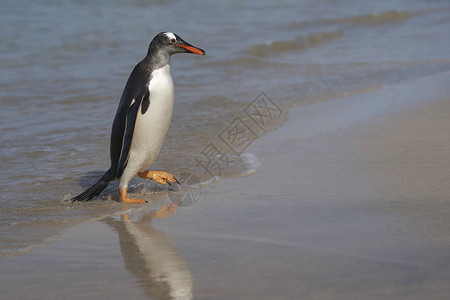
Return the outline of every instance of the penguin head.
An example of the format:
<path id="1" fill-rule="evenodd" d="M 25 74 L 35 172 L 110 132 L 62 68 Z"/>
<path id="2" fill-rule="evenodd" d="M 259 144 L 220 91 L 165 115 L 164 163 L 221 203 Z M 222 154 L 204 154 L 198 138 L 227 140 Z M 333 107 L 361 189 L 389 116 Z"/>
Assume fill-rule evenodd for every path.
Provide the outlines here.
<path id="1" fill-rule="evenodd" d="M 175 34 L 171 32 L 162 32 L 155 36 L 155 37 L 152 41 L 149 48 L 149 53 L 151 50 L 156 51 L 163 51 L 170 55 L 168 56 L 178 53 L 191 53 L 199 55 L 205 55 L 205 51 L 186 42 L 182 38 Z"/>

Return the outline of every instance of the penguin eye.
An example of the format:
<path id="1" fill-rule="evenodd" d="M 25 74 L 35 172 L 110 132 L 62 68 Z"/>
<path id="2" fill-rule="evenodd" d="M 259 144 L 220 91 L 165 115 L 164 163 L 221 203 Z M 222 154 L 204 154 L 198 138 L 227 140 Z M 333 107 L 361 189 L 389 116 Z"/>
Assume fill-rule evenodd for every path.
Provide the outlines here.
<path id="1" fill-rule="evenodd" d="M 171 38 L 170 41 L 173 45 L 176 41 L 176 39 L 175 38 Z"/>

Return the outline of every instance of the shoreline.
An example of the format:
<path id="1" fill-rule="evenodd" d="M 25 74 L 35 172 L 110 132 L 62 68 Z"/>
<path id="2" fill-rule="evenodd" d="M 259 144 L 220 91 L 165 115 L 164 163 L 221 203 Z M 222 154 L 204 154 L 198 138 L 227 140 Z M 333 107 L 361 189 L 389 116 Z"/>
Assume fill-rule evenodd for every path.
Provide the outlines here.
<path id="1" fill-rule="evenodd" d="M 56 241 L 37 248 L 25 255 L 3 257 L 0 261 L 0 281 L 4 298 L 90 298 L 157 297 L 161 293 L 173 298 L 198 299 L 263 298 L 267 299 L 294 298 L 340 299 L 345 298 L 446 299 L 450 293 L 447 283 L 450 278 L 448 203 L 450 159 L 450 122 L 447 117 L 450 110 L 450 72 L 362 93 L 290 109 L 287 123 L 257 140 L 247 150 L 255 154 L 261 164 L 257 173 L 247 177 L 224 179 L 204 189 L 202 198 L 190 207 L 163 206 L 163 210 L 155 211 L 153 205 L 136 208 L 129 218 L 111 217 L 78 225 L 69 230 Z"/>

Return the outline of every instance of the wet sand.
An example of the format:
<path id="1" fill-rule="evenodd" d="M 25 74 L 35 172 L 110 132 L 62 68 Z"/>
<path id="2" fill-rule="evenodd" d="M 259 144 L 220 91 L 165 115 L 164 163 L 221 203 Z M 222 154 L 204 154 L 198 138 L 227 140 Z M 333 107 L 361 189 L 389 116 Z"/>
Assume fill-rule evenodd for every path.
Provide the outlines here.
<path id="1" fill-rule="evenodd" d="M 3 299 L 151 298 L 156 299 L 448 299 L 450 293 L 450 142 L 450 74 L 442 74 L 365 93 L 296 108 L 289 111 L 289 120 L 285 126 L 255 141 L 247 150 L 257 156 L 261 165 L 257 174 L 248 177 L 224 180 L 204 189 L 201 197 L 194 205 L 187 207 L 165 207 L 162 211 L 152 203 L 136 209 L 128 215 L 111 217 L 77 226 L 55 241 L 24 255 L 4 258 L 0 261 L 0 289 Z"/>

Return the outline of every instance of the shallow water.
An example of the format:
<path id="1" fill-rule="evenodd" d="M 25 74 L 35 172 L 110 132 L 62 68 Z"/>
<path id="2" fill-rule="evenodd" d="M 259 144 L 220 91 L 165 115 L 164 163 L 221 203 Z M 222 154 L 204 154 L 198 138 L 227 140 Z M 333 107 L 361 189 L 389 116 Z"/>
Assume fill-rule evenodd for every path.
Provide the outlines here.
<path id="1" fill-rule="evenodd" d="M 22 253 L 74 224 L 128 209 L 117 201 L 116 185 L 111 185 L 104 194 L 103 201 L 74 205 L 62 201 L 65 194 L 77 194 L 94 182 L 108 166 L 110 128 L 123 87 L 134 65 L 142 59 L 153 36 L 161 31 L 174 31 L 187 41 L 206 50 L 206 57 L 182 55 L 172 57 L 172 69 L 176 93 L 174 117 L 164 147 L 154 167 L 177 174 L 194 172 L 204 180 L 211 174 L 198 174 L 195 158 L 212 142 L 234 159 L 218 177 L 237 176 L 254 170 L 258 161 L 249 154 L 241 160 L 221 142 L 221 132 L 238 117 L 252 125 L 256 137 L 281 125 L 286 115 L 262 129 L 247 119 L 244 110 L 263 90 L 284 113 L 290 107 L 308 104 L 450 70 L 450 4 L 446 1 L 373 1 L 369 3 L 347 0 L 318 2 L 314 1 L 235 1 L 211 4 L 205 1 L 190 3 L 180 1 L 151 3 L 136 0 L 124 2 L 54 1 L 5 1 L 0 8 L 0 98 L 1 162 L 0 251 L 4 254 Z M 155 187 L 136 179 L 132 191 L 150 200 L 165 193 Z"/>

